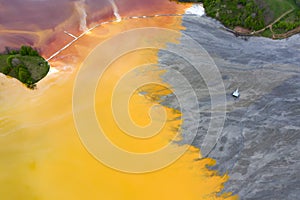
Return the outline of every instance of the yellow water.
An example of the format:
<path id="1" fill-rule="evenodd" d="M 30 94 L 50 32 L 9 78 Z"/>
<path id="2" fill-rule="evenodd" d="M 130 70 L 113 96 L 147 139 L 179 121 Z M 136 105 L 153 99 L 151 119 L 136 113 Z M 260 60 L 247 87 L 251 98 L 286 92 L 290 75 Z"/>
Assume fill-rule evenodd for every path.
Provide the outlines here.
<path id="1" fill-rule="evenodd" d="M 30 91 L 16 81 L 0 76 L 0 113 L 0 199 L 6 200 L 23 199 L 41 199 L 45 200 L 62 199 L 105 199 L 109 200 L 172 199 L 178 200 L 223 199 L 237 199 L 229 194 L 219 195 L 224 183 L 229 179 L 227 175 L 220 176 L 216 171 L 209 170 L 207 166 L 216 163 L 210 158 L 198 160 L 200 154 L 199 149 L 189 146 L 172 144 L 170 150 L 188 148 L 184 155 L 167 167 L 153 172 L 136 174 L 122 172 L 111 168 L 101 163 L 90 154 L 81 142 L 75 127 L 72 112 L 72 98 L 74 82 L 81 65 L 90 52 L 101 42 L 123 31 L 146 26 L 166 27 L 175 30 L 181 30 L 181 18 L 176 17 L 151 19 L 138 19 L 110 24 L 98 28 L 78 41 L 51 63 L 60 72 L 48 76 L 38 84 L 38 90 Z M 105 131 L 106 136 L 116 145 L 128 151 L 140 153 L 152 152 L 170 143 L 171 140 L 180 140 L 178 133 L 182 120 L 178 119 L 180 113 L 170 108 L 154 109 L 151 116 L 148 112 L 152 105 L 157 105 L 161 96 L 171 93 L 171 87 L 161 80 L 161 75 L 165 72 L 157 66 L 149 66 L 126 79 L 119 88 L 121 92 L 116 93 L 118 102 L 128 102 L 131 119 L 139 126 L 145 126 L 152 122 L 165 120 L 162 116 L 167 118 L 161 130 L 155 135 L 148 135 L 142 132 L 136 137 L 127 136 L 115 123 L 110 106 L 114 88 L 123 75 L 128 73 L 144 63 L 158 63 L 157 49 L 145 49 L 132 52 L 122 56 L 110 65 L 99 82 L 95 95 L 95 109 L 98 120 Z M 129 100 L 127 97 L 127 89 L 130 85 L 145 79 L 157 83 L 144 86 L 133 92 Z M 161 41 L 161 47 L 165 46 L 167 42 L 178 42 L 179 38 L 169 38 L 169 41 Z M 149 92 L 142 95 L 140 91 Z"/>

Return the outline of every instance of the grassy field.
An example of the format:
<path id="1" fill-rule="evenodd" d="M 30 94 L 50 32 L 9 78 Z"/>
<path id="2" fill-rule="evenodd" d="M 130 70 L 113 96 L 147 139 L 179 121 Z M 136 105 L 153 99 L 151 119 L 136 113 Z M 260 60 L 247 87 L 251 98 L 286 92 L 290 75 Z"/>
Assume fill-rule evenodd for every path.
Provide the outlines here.
<path id="1" fill-rule="evenodd" d="M 268 14 L 267 18 L 272 18 L 271 22 L 272 21 L 273 21 L 279 17 L 284 13 L 291 9 L 295 8 L 296 5 L 293 0 L 256 0 L 257 5 L 258 4 L 261 9 L 265 9 L 264 13 L 265 13 L 266 16 Z"/>
<path id="2" fill-rule="evenodd" d="M 37 51 L 30 47 L 22 46 L 20 50 L 8 50 L 4 53 L 0 54 L 0 72 L 6 75 L 17 79 L 23 83 L 30 88 L 34 88 L 35 84 L 36 83 L 47 75 L 50 67 L 47 61 L 40 56 Z"/>

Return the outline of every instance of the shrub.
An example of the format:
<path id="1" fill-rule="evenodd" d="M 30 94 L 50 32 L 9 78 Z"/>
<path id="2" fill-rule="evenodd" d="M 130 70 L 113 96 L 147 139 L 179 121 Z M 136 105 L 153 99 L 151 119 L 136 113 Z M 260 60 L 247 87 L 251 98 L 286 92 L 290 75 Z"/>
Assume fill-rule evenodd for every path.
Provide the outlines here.
<path id="1" fill-rule="evenodd" d="M 23 56 L 27 56 L 25 55 L 32 56 L 39 56 L 39 53 L 31 47 L 29 46 L 22 46 L 20 50 L 20 54 Z"/>
<path id="2" fill-rule="evenodd" d="M 3 74 L 8 75 L 11 70 L 11 67 L 9 66 L 6 66 L 2 67 L 2 72 Z"/>
<path id="3" fill-rule="evenodd" d="M 16 57 L 12 55 L 13 56 L 9 56 L 6 61 L 8 66 L 13 67 L 12 64 L 12 60 Z"/>
<path id="4" fill-rule="evenodd" d="M 19 67 L 18 72 L 18 78 L 21 82 L 26 83 L 28 82 L 28 79 L 30 79 L 31 75 L 29 71 L 28 72 L 27 68 L 23 67 Z"/>

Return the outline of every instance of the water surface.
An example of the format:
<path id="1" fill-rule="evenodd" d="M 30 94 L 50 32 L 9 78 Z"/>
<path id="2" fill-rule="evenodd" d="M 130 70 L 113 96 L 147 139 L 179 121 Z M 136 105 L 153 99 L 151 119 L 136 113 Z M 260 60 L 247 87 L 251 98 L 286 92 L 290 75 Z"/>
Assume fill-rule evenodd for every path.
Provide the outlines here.
<path id="1" fill-rule="evenodd" d="M 197 148 L 187 145 L 172 144 L 173 150 L 184 148 L 188 149 L 184 155 L 171 165 L 155 172 L 139 174 L 124 173 L 105 166 L 96 160 L 85 148 L 81 142 L 75 127 L 72 112 L 72 98 L 74 83 L 78 72 L 83 61 L 98 44 L 124 31 L 135 28 L 154 27 L 168 28 L 178 31 L 184 29 L 181 25 L 181 17 L 156 17 L 158 18 L 124 20 L 107 24 L 97 27 L 51 60 L 50 63 L 58 72 L 49 75 L 38 84 L 38 89 L 31 91 L 21 85 L 18 81 L 2 76 L 0 78 L 1 125 L 0 132 L 0 170 L 5 173 L 0 173 L 0 198 L 5 199 L 127 199 L 235 199 L 228 194 L 220 195 L 223 185 L 228 179 L 227 175 L 220 176 L 216 171 L 209 170 L 207 166 L 216 163 L 211 159 L 198 160 L 200 154 Z M 119 58 L 108 67 L 99 83 L 95 96 L 96 101 L 95 106 L 98 119 L 104 125 L 107 135 L 115 144 L 128 151 L 142 153 L 156 150 L 173 140 L 180 140 L 181 136 L 176 136 L 183 122 L 180 118 L 181 113 L 169 107 L 163 106 L 167 119 L 163 128 L 157 135 L 147 140 L 135 139 L 125 134 L 116 124 L 112 116 L 110 105 L 112 94 L 112 90 L 124 74 L 145 63 L 153 63 L 157 65 L 147 66 L 146 70 L 137 72 L 121 86 L 120 92 L 116 94 L 119 101 L 128 102 L 132 119 L 139 125 L 144 126 L 151 122 L 148 112 L 151 107 L 158 104 L 162 95 L 168 95 L 173 87 L 163 82 L 161 76 L 166 72 L 158 67 L 158 53 L 159 49 L 149 50 L 145 49 L 129 53 Z M 56 9 L 58 2 L 54 1 L 47 1 L 43 4 L 35 1 L 26 1 L 27 8 L 23 8 L 24 1 L 11 1 L 2 4 L 6 9 L 5 15 L 1 17 L 1 47 L 8 45 L 17 46 L 23 44 L 31 44 L 41 49 L 43 54 L 48 57 L 73 39 L 62 31 L 66 30 L 75 35 L 81 34 L 83 11 L 78 11 L 73 1 L 59 1 L 60 9 Z M 150 15 L 165 13 L 183 13 L 186 6 L 167 1 L 131 1 L 116 1 L 121 16 Z M 86 22 L 87 28 L 103 21 L 114 19 L 111 4 L 107 1 L 79 1 L 78 5 L 83 5 L 87 15 Z M 125 94 L 130 86 L 142 79 L 151 80 L 162 85 L 152 84 L 142 87 L 133 92 L 129 102 Z M 161 48 L 165 48 L 167 43 L 178 43 L 180 38 L 171 37 L 165 41 L 159 41 Z M 15 14 L 20 11 L 33 13 L 25 18 L 18 18 Z M 152 120 L 161 120 L 162 110 L 157 110 Z M 42 14 L 53 9 L 51 16 Z M 100 63 L 93 63 L 94 67 L 101 67 Z M 6 18 L 11 13 L 14 19 Z M 16 9 L 15 5 L 20 5 L 20 10 Z M 119 45 L 129 41 L 119 41 Z M 87 105 L 82 104 L 82 110 Z M 164 90 L 161 85 L 168 88 Z"/>

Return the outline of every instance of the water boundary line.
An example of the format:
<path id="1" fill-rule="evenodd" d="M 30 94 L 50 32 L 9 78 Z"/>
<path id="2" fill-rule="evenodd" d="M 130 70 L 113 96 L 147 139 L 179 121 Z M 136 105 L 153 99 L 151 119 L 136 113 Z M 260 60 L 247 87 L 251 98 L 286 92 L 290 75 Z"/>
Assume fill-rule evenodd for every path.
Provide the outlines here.
<path id="1" fill-rule="evenodd" d="M 91 28 L 88 29 L 82 33 L 78 36 L 75 36 L 66 31 L 64 31 L 64 33 L 74 38 L 73 40 L 50 56 L 46 61 L 49 61 L 55 57 L 63 51 L 69 47 L 75 42 L 88 33 L 98 27 L 102 25 L 111 23 L 116 22 L 120 22 L 120 19 L 114 19 L 116 20 L 111 20 L 99 23 L 100 24 L 97 24 Z M 158 17 L 176 17 L 186 15 L 196 15 L 194 14 L 154 14 L 156 15 L 152 15 L 146 16 L 147 15 L 137 16 L 132 16 L 121 18 L 121 20 L 138 19 L 146 19 Z"/>

